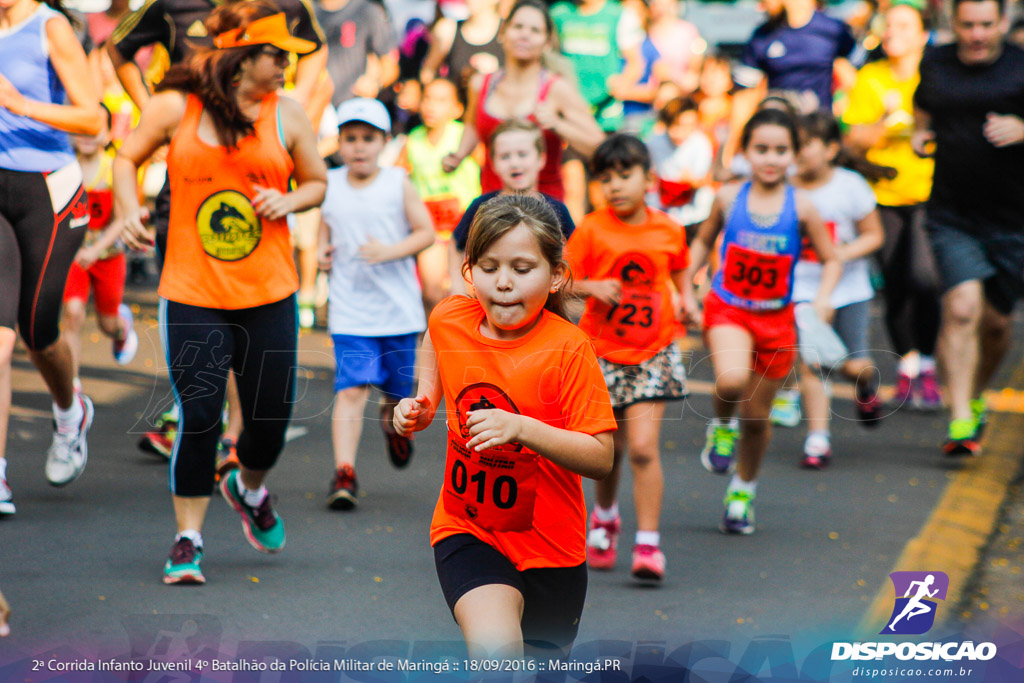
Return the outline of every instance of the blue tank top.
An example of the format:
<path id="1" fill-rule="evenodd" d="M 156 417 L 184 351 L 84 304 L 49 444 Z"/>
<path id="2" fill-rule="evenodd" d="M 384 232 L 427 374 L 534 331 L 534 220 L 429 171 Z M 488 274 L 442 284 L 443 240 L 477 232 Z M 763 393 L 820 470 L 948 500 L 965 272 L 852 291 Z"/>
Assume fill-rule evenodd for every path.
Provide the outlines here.
<path id="1" fill-rule="evenodd" d="M 728 305 L 751 311 L 768 311 L 782 309 L 789 304 L 793 289 L 794 273 L 801 249 L 801 236 L 793 186 L 787 185 L 783 208 L 773 225 L 762 226 L 751 219 L 747 206 L 750 185 L 748 181 L 740 189 L 726 222 L 720 253 L 720 266 L 712 282 L 713 291 Z"/>
<path id="2" fill-rule="evenodd" d="M 46 21 L 60 14 L 46 5 L 40 5 L 37 10 L 20 24 L 0 32 L 0 73 L 25 97 L 32 100 L 58 104 L 65 104 L 65 90 L 50 60 L 46 32 Z M 15 115 L 5 108 L 0 107 L 0 168 L 18 171 L 48 172 L 64 167 L 76 160 L 67 133 L 29 118 Z"/>

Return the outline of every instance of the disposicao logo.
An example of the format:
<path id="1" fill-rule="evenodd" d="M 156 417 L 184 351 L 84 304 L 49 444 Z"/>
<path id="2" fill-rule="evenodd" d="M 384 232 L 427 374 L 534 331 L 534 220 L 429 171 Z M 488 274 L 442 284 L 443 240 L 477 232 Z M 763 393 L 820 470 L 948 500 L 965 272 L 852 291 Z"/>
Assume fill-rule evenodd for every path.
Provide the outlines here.
<path id="1" fill-rule="evenodd" d="M 949 577 L 942 571 L 899 571 L 889 574 L 895 588 L 895 602 L 892 613 L 880 635 L 922 635 L 933 627 L 939 602 L 946 599 L 949 586 Z M 971 641 L 959 642 L 833 642 L 831 657 L 832 661 L 847 660 L 878 660 L 893 655 L 899 660 L 987 661 L 995 657 L 997 649 L 993 643 L 985 642 L 976 644 Z"/>
<path id="2" fill-rule="evenodd" d="M 880 634 L 885 635 L 921 635 L 931 629 L 934 623 L 939 600 L 946 600 L 949 584 L 948 576 L 944 572 L 936 571 L 921 572 L 917 571 L 897 571 L 889 575 L 894 585 L 896 598 L 892 614 Z"/>

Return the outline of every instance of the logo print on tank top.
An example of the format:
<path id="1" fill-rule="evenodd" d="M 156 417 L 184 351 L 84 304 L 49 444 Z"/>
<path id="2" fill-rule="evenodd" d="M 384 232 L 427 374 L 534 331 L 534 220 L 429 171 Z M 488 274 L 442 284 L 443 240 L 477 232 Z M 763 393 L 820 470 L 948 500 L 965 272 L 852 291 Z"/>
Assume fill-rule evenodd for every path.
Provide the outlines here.
<path id="1" fill-rule="evenodd" d="M 262 234 L 262 226 L 249 199 L 240 192 L 233 190 L 225 190 L 210 195 L 201 205 L 196 217 L 197 226 L 204 251 L 213 258 L 222 261 L 237 261 L 245 258 L 251 254 L 259 244 Z"/>

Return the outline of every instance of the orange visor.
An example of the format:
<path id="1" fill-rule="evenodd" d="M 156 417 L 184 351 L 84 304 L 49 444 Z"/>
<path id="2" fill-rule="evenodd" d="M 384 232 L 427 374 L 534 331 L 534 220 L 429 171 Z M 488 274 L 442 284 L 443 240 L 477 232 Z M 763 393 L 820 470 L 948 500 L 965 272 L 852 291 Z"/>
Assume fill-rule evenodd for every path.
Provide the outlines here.
<path id="1" fill-rule="evenodd" d="M 216 36 L 213 41 L 216 48 L 227 48 L 267 44 L 272 45 L 286 51 L 301 54 L 309 53 L 315 50 L 317 46 L 314 42 L 295 37 L 289 31 L 284 13 L 278 13 L 254 21 L 243 27 L 230 30 Z"/>

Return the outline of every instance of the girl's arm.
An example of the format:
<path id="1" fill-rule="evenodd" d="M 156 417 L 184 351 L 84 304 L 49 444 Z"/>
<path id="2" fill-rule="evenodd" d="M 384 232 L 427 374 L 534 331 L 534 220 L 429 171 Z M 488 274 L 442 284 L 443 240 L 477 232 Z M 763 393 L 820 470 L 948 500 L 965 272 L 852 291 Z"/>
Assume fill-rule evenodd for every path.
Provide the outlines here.
<path id="1" fill-rule="evenodd" d="M 143 210 L 139 199 L 138 176 L 139 168 L 162 146 L 170 142 L 184 115 L 186 98 L 181 92 L 167 91 L 153 96 L 141 114 L 138 125 L 123 142 L 113 162 L 113 181 L 112 186 L 115 202 L 124 221 L 123 239 L 129 247 L 136 250 L 146 250 L 154 244 L 154 231 L 143 225 Z"/>
<path id="2" fill-rule="evenodd" d="M 836 255 L 832 239 L 814 204 L 802 193 L 797 197 L 797 210 L 804 233 L 811 242 L 822 263 L 822 274 L 817 296 L 813 305 L 820 318 L 826 322 L 830 322 L 834 311 L 831 305 L 831 295 L 842 274 L 842 264 Z"/>
<path id="3" fill-rule="evenodd" d="M 430 46 L 423 62 L 420 72 L 420 81 L 424 86 L 435 79 L 440 68 L 450 51 L 453 44 L 457 28 L 455 22 L 446 18 L 440 18 L 430 33 Z"/>
<path id="4" fill-rule="evenodd" d="M 849 243 L 835 246 L 837 259 L 842 263 L 862 258 L 876 252 L 884 244 L 884 234 L 877 208 L 873 210 L 857 222 L 858 237 Z"/>
<path id="5" fill-rule="evenodd" d="M 450 292 L 452 295 L 461 294 L 467 294 L 467 286 L 462 271 L 462 266 L 465 259 L 465 253 L 459 250 L 454 239 L 449 240 L 448 258 L 450 282 L 451 283 Z"/>
<path id="6" fill-rule="evenodd" d="M 394 410 L 393 425 L 400 436 L 408 436 L 429 426 L 434 418 L 442 396 L 442 390 L 436 354 L 428 331 L 424 335 L 418 354 L 418 384 L 416 397 L 402 399 Z"/>
<path id="7" fill-rule="evenodd" d="M 685 270 L 674 272 L 672 278 L 679 291 L 679 309 L 676 314 L 678 319 L 685 324 L 697 324 L 699 320 L 699 306 L 693 290 L 693 282 L 697 272 L 705 263 L 724 224 L 724 208 L 730 199 L 736 197 L 736 186 L 724 186 L 716 196 L 713 202 L 710 215 L 701 225 L 689 249 L 689 265 Z"/>
<path id="8" fill-rule="evenodd" d="M 330 240 L 330 230 L 328 225 L 325 221 L 321 220 L 318 232 L 317 253 L 318 270 L 330 273 L 333 262 L 333 254 L 334 248 Z"/>
<path id="9" fill-rule="evenodd" d="M 403 175 L 403 196 L 405 213 L 411 229 L 410 234 L 398 243 L 386 244 L 379 242 L 372 237 L 359 248 L 359 256 L 371 265 L 401 259 L 415 255 L 433 245 L 436 238 L 432 218 L 407 175 Z"/>
<path id="10" fill-rule="evenodd" d="M 592 479 L 602 479 L 610 473 L 613 462 L 613 447 L 612 432 L 603 432 L 593 435 L 555 427 L 534 418 L 497 409 L 472 411 L 465 422 L 472 437 L 466 446 L 481 451 L 512 442 L 516 442 L 538 453 L 552 462 L 570 471 Z"/>
<path id="11" fill-rule="evenodd" d="M 326 190 L 326 165 L 318 153 L 315 135 L 303 108 L 297 101 L 287 97 L 281 97 L 279 106 L 286 145 L 294 165 L 293 175 L 296 185 L 294 190 L 284 193 L 274 188 L 267 188 L 254 185 L 257 191 L 252 203 L 258 214 L 272 220 L 284 218 L 288 214 L 320 206 L 323 201 Z"/>
<path id="12" fill-rule="evenodd" d="M 102 127 L 104 115 L 99 105 L 99 100 L 86 56 L 69 23 L 62 15 L 48 20 L 45 27 L 50 60 L 66 92 L 70 105 L 47 103 L 26 98 L 4 77 L 0 75 L 0 107 L 5 107 L 14 114 L 26 117 L 60 130 L 75 134 L 96 135 Z"/>

